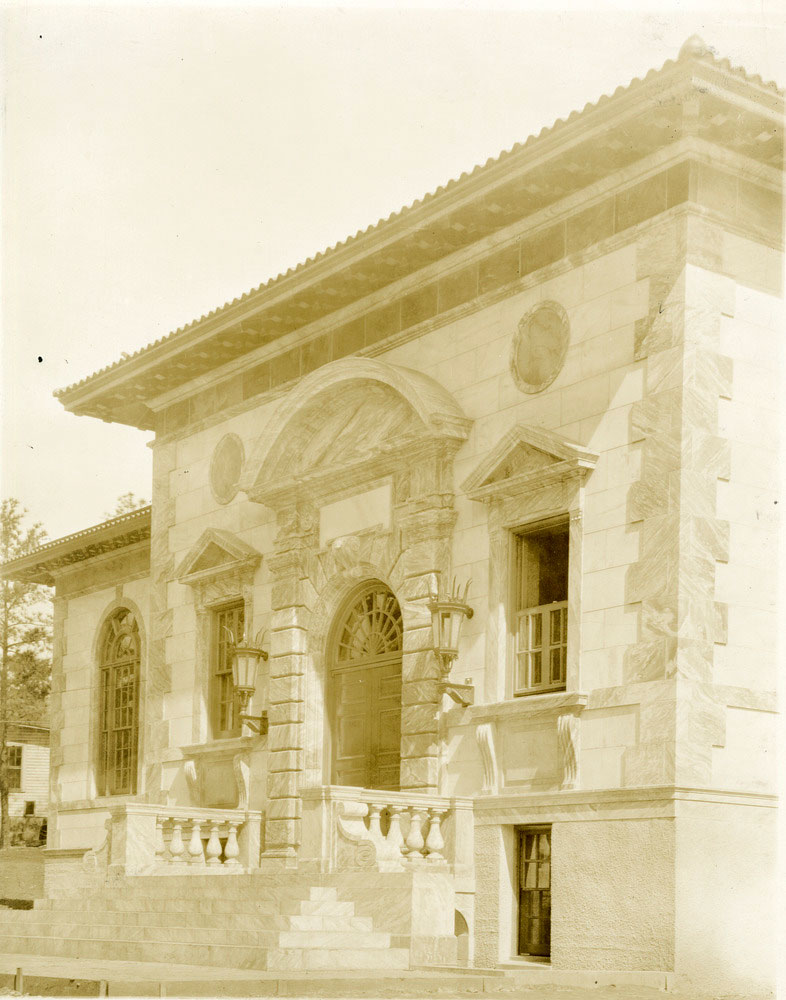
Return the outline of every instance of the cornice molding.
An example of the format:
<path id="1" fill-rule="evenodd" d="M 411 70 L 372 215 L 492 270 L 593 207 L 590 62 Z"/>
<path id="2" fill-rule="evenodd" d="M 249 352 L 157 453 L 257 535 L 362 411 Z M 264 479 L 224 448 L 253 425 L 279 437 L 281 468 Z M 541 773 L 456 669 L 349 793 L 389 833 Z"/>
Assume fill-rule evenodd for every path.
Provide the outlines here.
<path id="1" fill-rule="evenodd" d="M 115 387 L 150 378 L 151 369 L 170 363 L 174 356 L 191 352 L 211 339 L 232 330 L 243 334 L 243 324 L 249 324 L 249 334 L 258 334 L 257 344 L 289 332 L 286 326 L 267 332 L 252 329 L 262 308 L 278 307 L 293 295 L 308 297 L 316 284 L 331 280 L 377 252 L 387 252 L 399 241 L 404 260 L 408 255 L 405 243 L 425 230 L 437 232 L 447 216 L 494 198 L 507 185 L 521 185 L 526 174 L 543 170 L 545 165 L 557 172 L 560 160 L 575 155 L 588 162 L 584 153 L 593 143 L 634 125 L 652 140 L 649 147 L 663 149 L 677 136 L 687 134 L 689 127 L 681 116 L 683 103 L 704 102 L 707 107 L 697 120 L 711 122 L 721 145 L 731 143 L 728 130 L 714 126 L 719 99 L 737 116 L 736 135 L 748 128 L 752 152 L 762 161 L 772 160 L 768 147 L 754 143 L 781 114 L 782 95 L 770 86 L 711 57 L 694 58 L 688 55 L 592 104 L 475 170 L 400 212 L 254 290 L 119 362 L 61 391 L 58 395 L 67 408 L 113 419 L 150 424 L 148 405 L 113 402 L 107 394 Z M 576 175 L 574 191 L 586 186 L 586 177 Z M 443 258 L 454 248 L 444 241 Z M 627 148 L 618 135 L 616 148 Z"/>
<path id="2" fill-rule="evenodd" d="M 4 564 L 0 568 L 0 578 L 54 586 L 58 576 L 82 563 L 132 546 L 149 545 L 151 526 L 151 507 L 147 506 L 48 543 L 28 555 Z"/>

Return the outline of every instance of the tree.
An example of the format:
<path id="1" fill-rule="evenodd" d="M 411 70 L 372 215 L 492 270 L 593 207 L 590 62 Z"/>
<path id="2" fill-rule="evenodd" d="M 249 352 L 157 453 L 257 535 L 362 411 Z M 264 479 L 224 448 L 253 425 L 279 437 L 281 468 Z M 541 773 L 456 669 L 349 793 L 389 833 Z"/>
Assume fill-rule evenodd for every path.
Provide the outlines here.
<path id="1" fill-rule="evenodd" d="M 119 496 L 116 502 L 114 511 L 110 513 L 104 512 L 104 519 L 110 519 L 125 514 L 144 507 L 148 505 L 149 501 L 141 497 L 137 497 L 134 493 L 130 491 Z"/>
<path id="2" fill-rule="evenodd" d="M 10 721 L 40 722 L 46 716 L 46 704 L 51 674 L 51 609 L 49 588 L 38 584 L 2 579 L 0 583 L 0 847 L 7 847 L 9 838 L 8 805 L 8 730 Z M 46 534 L 40 522 L 25 526 L 27 511 L 14 499 L 5 499 L 0 506 L 0 562 L 5 563 L 32 553 L 46 541 Z"/>

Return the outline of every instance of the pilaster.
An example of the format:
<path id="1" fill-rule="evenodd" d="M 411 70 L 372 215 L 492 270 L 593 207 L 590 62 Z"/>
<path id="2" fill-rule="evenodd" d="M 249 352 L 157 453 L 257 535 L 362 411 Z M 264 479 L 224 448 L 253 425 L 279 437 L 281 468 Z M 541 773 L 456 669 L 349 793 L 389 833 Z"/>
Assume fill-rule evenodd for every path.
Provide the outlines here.
<path id="1" fill-rule="evenodd" d="M 268 561 L 273 583 L 268 700 L 268 755 L 266 837 L 265 859 L 294 859 L 301 840 L 302 803 L 299 795 L 305 748 L 305 694 L 307 665 L 307 635 L 311 612 L 303 597 L 311 588 L 308 582 L 308 555 L 318 547 L 318 512 L 312 504 L 294 502 L 279 511 L 275 555 Z"/>
<path id="2" fill-rule="evenodd" d="M 173 614 L 168 601 L 168 586 L 174 575 L 175 561 L 169 546 L 169 530 L 176 524 L 175 502 L 170 485 L 171 475 L 175 468 L 177 444 L 156 444 L 153 449 L 152 510 L 150 553 L 150 604 L 146 677 L 144 679 L 145 705 L 140 707 L 144 729 L 145 763 L 144 788 L 149 801 L 158 801 L 163 795 L 161 757 L 169 747 L 169 726 L 165 719 L 164 706 L 165 696 L 171 689 L 171 667 L 166 658 L 166 639 L 172 635 Z"/>
<path id="3" fill-rule="evenodd" d="M 698 785 L 711 781 L 711 747 L 722 729 L 722 709 L 697 695 L 700 686 L 713 681 L 714 643 L 724 641 L 724 610 L 715 601 L 715 565 L 728 559 L 729 524 L 716 516 L 717 483 L 729 476 L 730 448 L 719 432 L 719 401 L 731 395 L 731 360 L 720 353 L 721 315 L 733 315 L 735 284 L 731 278 L 691 263 L 697 231 L 686 216 L 649 233 L 639 246 L 638 276 L 650 278 L 650 314 L 636 325 L 636 358 L 645 361 L 645 396 L 632 410 L 633 435 L 642 441 L 642 474 L 631 492 L 631 521 L 639 521 L 640 557 L 629 575 L 627 601 L 640 604 L 640 640 L 627 651 L 624 676 L 628 683 L 666 681 L 658 705 L 652 704 L 642 714 L 641 745 L 626 759 L 626 784 L 669 782 Z"/>
<path id="4" fill-rule="evenodd" d="M 430 594 L 437 591 L 440 579 L 449 578 L 452 552 L 452 535 L 457 515 L 453 505 L 451 453 L 442 447 L 429 450 L 407 469 L 406 483 L 397 482 L 397 497 L 407 499 L 397 510 L 396 521 L 400 529 L 404 578 L 399 598 L 403 606 L 404 628 L 402 666 L 402 699 L 400 789 L 434 792 L 439 790 L 440 721 L 439 667 L 433 652 L 433 637 L 430 612 L 426 603 Z"/>

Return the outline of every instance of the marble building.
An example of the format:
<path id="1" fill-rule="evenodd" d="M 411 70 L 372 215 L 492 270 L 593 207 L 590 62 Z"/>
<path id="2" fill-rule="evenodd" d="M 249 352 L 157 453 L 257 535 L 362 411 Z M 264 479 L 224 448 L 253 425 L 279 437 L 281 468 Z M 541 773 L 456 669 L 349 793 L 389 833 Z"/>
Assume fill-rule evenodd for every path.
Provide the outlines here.
<path id="1" fill-rule="evenodd" d="M 111 941 L 116 957 L 275 969 L 414 967 L 428 965 L 605 971 L 742 990 L 766 989 L 774 977 L 774 805 L 778 336 L 782 312 L 782 91 L 711 54 L 696 37 L 674 59 L 374 226 L 58 394 L 66 410 L 151 431 L 152 505 L 49 544 L 2 571 L 56 587 L 47 899 L 4 929 L 6 950 L 91 955 Z M 461 628 L 456 657 L 440 656 L 432 625 L 455 604 Z M 239 697 L 233 665 L 248 646 L 258 669 L 247 705 Z"/>

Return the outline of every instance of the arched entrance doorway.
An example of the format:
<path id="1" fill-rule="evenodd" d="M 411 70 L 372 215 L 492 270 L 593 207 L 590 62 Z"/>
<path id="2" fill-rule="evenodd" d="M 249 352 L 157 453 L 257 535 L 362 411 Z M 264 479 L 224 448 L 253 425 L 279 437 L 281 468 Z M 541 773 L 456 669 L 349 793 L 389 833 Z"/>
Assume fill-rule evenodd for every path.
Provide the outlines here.
<path id="1" fill-rule="evenodd" d="M 381 581 L 371 581 L 351 596 L 338 616 L 328 651 L 330 668 L 331 764 L 331 783 L 381 789 L 398 789 L 400 780 L 402 625 L 401 609 L 393 593 Z"/>

